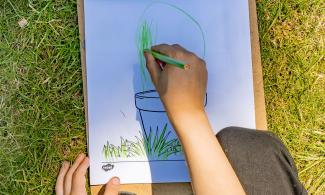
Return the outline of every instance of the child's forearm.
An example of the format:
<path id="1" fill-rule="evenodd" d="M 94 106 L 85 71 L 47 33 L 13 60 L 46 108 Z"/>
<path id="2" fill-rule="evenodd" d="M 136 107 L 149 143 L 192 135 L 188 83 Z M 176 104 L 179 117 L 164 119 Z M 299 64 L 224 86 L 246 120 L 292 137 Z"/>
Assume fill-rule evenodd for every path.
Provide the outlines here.
<path id="1" fill-rule="evenodd" d="M 205 62 L 193 53 L 188 51 L 184 48 L 177 44 L 173 45 L 162 44 L 157 46 L 153 46 L 151 50 L 158 52 L 177 60 L 185 62 L 188 68 L 184 69 L 173 66 L 166 65 L 163 69 L 159 68 L 156 59 L 149 53 L 145 51 L 145 56 L 147 63 L 147 67 L 153 82 L 158 92 L 168 114 L 170 120 L 179 136 L 184 149 L 193 183 L 194 190 L 196 194 L 244 194 L 244 191 L 236 175 L 217 140 L 214 135 L 209 123 L 208 119 L 204 111 L 204 102 L 206 94 L 207 80 L 207 72 Z"/>
<path id="2" fill-rule="evenodd" d="M 196 194 L 232 194 L 245 194 L 245 193 L 233 169 L 214 134 L 209 123 L 207 116 L 204 111 L 191 113 L 185 113 L 180 116 L 176 116 L 171 120 L 177 132 L 183 147 L 189 168 L 192 180 L 192 185 Z"/>

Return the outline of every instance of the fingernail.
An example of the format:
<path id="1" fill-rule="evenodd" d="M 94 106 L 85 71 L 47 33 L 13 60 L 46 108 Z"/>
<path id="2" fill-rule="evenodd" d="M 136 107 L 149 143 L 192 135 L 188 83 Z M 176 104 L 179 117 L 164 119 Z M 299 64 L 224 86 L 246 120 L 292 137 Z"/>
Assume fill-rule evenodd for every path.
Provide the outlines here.
<path id="1" fill-rule="evenodd" d="M 115 185 L 119 185 L 120 183 L 120 179 L 118 177 L 114 177 L 116 178 L 113 178 L 112 183 Z"/>
<path id="2" fill-rule="evenodd" d="M 65 161 L 62 163 L 62 167 L 66 167 L 69 166 L 69 162 Z"/>

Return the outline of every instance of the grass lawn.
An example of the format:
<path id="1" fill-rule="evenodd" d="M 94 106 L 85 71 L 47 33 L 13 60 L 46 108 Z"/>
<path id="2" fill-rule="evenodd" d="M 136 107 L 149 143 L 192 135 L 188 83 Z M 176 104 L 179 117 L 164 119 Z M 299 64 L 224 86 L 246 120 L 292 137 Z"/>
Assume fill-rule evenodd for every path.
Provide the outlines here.
<path id="1" fill-rule="evenodd" d="M 74 159 L 77 153 L 86 150 L 85 125 L 83 105 L 81 68 L 80 61 L 76 5 L 75 0 L 0 0 L 0 187 L 0 194 L 52 194 L 56 177 L 61 161 Z M 311 193 L 320 194 L 325 194 L 325 64 L 324 60 L 325 18 L 325 4 L 323 0 L 285 0 L 281 1 L 269 0 L 258 0 L 257 4 L 262 52 L 262 57 L 269 129 L 279 135 L 292 154 L 298 167 L 299 175 L 306 187 Z M 28 25 L 22 28 L 17 23 L 24 18 L 28 21 Z"/>

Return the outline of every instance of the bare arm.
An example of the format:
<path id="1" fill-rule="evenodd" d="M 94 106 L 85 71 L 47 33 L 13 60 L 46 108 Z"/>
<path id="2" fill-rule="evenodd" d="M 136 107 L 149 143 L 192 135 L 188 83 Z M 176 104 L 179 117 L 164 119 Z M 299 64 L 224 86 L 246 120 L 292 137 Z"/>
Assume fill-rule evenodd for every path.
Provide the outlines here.
<path id="1" fill-rule="evenodd" d="M 245 194 L 245 193 L 235 173 L 221 147 L 213 132 L 204 109 L 204 101 L 206 92 L 207 78 L 207 71 L 205 66 L 205 62 L 192 53 L 177 45 L 171 45 L 164 44 L 152 47 L 152 50 L 154 50 L 179 60 L 186 61 L 190 68 L 185 70 L 169 65 L 165 66 L 164 70 L 160 70 L 159 66 L 151 54 L 145 53 L 147 63 L 147 67 L 150 73 L 153 82 L 159 94 L 167 112 L 169 118 L 173 126 L 181 141 L 190 171 L 194 193 L 201 195 L 208 194 Z"/>

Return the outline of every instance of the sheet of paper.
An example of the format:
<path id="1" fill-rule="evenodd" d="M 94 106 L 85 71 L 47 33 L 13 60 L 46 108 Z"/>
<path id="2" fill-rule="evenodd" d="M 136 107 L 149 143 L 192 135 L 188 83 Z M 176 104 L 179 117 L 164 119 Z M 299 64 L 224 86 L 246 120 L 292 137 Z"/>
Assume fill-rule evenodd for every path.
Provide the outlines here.
<path id="1" fill-rule="evenodd" d="M 216 133 L 226 126 L 239 126 L 251 128 L 255 128 L 254 103 L 250 38 L 248 1 L 222 0 L 165 0 L 161 1 L 139 0 L 85 0 L 85 27 L 89 132 L 88 142 L 90 161 L 90 179 L 91 185 L 104 184 L 113 176 L 119 176 L 122 183 L 149 183 L 172 182 L 185 182 L 190 180 L 186 164 L 179 141 L 168 119 L 158 96 L 143 65 L 142 49 L 149 45 L 163 43 L 172 44 L 177 43 L 194 52 L 206 61 L 208 72 L 208 84 L 206 104 L 206 110 L 213 128 Z"/>

